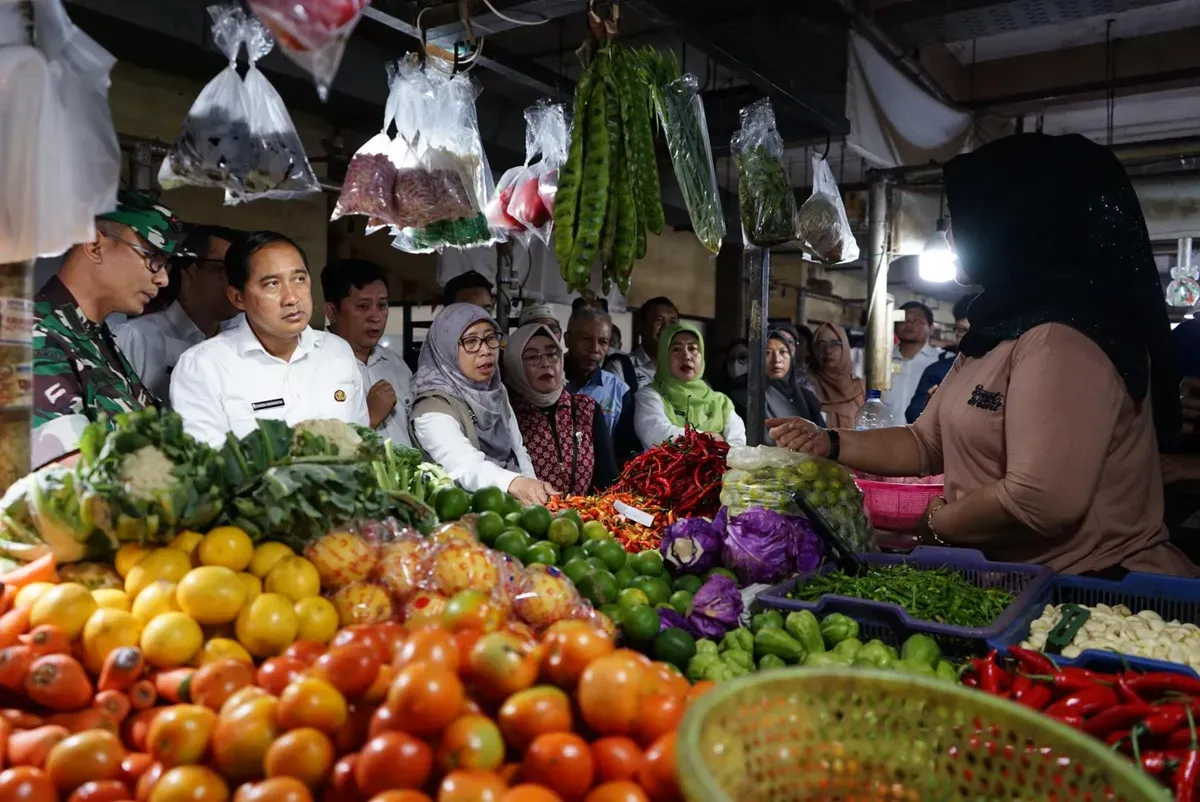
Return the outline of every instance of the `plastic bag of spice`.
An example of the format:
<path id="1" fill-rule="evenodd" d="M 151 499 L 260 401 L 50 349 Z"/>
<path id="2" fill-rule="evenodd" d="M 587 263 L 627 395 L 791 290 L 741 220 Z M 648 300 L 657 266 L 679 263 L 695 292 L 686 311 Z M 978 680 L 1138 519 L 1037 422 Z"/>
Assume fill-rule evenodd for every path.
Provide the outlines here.
<path id="1" fill-rule="evenodd" d="M 388 65 L 389 96 L 385 108 L 385 113 L 382 130 L 359 148 L 350 161 L 331 220 L 336 220 L 347 215 L 364 215 L 371 219 L 373 226 L 390 225 L 395 223 L 393 200 L 396 172 L 396 166 L 391 159 L 392 141 L 389 131 L 395 117 L 398 86 L 397 75 L 394 65 Z"/>
<path id="2" fill-rule="evenodd" d="M 265 198 L 288 199 L 321 191 L 320 187 L 308 161 L 302 144 L 282 98 L 255 64 L 274 47 L 274 41 L 261 21 L 251 17 L 246 24 L 246 45 L 249 67 L 244 79 L 248 118 L 251 136 L 252 156 L 245 182 L 246 190 L 244 194 L 232 189 L 226 191 L 226 204 L 233 204 Z"/>
<path id="3" fill-rule="evenodd" d="M 245 181 L 253 156 L 247 112 L 246 88 L 237 71 L 237 58 L 246 34 L 246 16 L 239 7 L 213 7 L 207 9 L 213 20 L 213 41 L 228 59 L 228 66 L 201 90 L 189 111 L 178 136 L 163 161 L 158 177 L 159 183 L 165 190 L 187 185 L 229 189 L 236 192 L 245 192 Z"/>
<path id="4" fill-rule="evenodd" d="M 822 154 L 813 152 L 812 156 L 813 184 L 811 197 L 799 208 L 796 238 L 808 253 L 828 264 L 835 264 L 857 260 L 859 253 L 859 248 L 850 226 L 838 186 L 826 159 Z"/>
<path id="5" fill-rule="evenodd" d="M 295 62 L 312 75 L 322 101 L 327 98 L 329 87 L 338 69 L 347 42 L 370 0 L 249 0 L 249 7 L 266 25 L 279 41 L 282 50 Z"/>
<path id="6" fill-rule="evenodd" d="M 791 183 L 782 161 L 783 141 L 776 127 L 775 115 L 769 99 L 764 98 L 742 109 L 740 113 L 741 127 L 733 136 L 732 151 L 739 170 L 739 205 L 744 238 L 747 243 L 762 248 L 768 248 L 795 240 L 797 209 Z"/>

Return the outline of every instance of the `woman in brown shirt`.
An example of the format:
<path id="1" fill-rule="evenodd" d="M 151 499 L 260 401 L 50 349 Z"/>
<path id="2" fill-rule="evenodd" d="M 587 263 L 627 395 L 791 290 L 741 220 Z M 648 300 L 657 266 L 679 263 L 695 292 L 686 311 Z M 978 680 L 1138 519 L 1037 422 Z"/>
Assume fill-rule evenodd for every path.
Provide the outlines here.
<path id="1" fill-rule="evenodd" d="M 1167 314 L 1140 206 L 1124 170 L 1108 150 L 1080 136 L 1053 137 L 1033 133 L 1000 140 L 948 162 L 944 175 L 962 281 L 985 288 L 968 310 L 973 327 L 961 344 L 962 354 L 919 420 L 912 426 L 870 431 L 822 430 L 799 420 L 769 421 L 776 441 L 794 449 L 833 457 L 849 467 L 876 474 L 899 476 L 945 473 L 946 497 L 929 504 L 921 533 L 957 545 L 980 548 L 993 559 L 1045 564 L 1062 573 L 1119 576 L 1130 569 L 1195 577 L 1200 570 L 1167 542 L 1156 436 L 1168 437 L 1179 428 L 1179 401 L 1170 359 Z"/>

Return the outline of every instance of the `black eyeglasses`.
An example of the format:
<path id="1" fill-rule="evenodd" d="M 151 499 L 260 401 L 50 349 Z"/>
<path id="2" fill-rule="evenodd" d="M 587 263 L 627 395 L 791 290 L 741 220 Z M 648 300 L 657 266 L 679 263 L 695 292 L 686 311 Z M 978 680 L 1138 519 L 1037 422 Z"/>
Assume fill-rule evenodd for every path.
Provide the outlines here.
<path id="1" fill-rule="evenodd" d="M 484 337 L 472 336 L 464 337 L 459 340 L 459 344 L 467 354 L 477 354 L 484 345 L 493 352 L 499 348 L 501 341 L 500 335 L 493 333 Z"/>
<path id="2" fill-rule="evenodd" d="M 143 258 L 146 267 L 152 275 L 156 275 L 166 268 L 172 256 L 162 251 L 146 249 L 137 244 L 125 240 L 119 237 L 106 234 L 109 238 L 126 245 Z"/>

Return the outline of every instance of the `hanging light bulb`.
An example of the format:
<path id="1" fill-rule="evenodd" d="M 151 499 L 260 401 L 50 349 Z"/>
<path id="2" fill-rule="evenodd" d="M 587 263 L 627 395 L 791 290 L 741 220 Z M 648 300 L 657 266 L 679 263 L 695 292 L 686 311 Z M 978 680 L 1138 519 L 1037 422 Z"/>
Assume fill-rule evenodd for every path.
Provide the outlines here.
<path id="1" fill-rule="evenodd" d="M 943 217 L 938 217 L 935 232 L 929 237 L 919 258 L 919 275 L 922 280 L 937 283 L 944 283 L 955 279 L 957 271 L 957 258 L 947 238 L 947 220 Z"/>

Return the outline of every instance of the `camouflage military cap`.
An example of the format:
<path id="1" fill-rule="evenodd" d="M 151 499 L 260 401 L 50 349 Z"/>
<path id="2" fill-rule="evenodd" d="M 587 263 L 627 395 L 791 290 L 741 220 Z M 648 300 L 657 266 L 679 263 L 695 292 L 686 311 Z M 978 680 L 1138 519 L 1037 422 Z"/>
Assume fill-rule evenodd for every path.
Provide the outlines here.
<path id="1" fill-rule="evenodd" d="M 100 215 L 99 219 L 115 222 L 129 227 L 154 247 L 168 254 L 183 255 L 182 244 L 186 234 L 184 225 L 169 208 L 158 204 L 146 193 L 121 189 L 118 194 L 117 205 L 113 211 Z"/>

